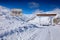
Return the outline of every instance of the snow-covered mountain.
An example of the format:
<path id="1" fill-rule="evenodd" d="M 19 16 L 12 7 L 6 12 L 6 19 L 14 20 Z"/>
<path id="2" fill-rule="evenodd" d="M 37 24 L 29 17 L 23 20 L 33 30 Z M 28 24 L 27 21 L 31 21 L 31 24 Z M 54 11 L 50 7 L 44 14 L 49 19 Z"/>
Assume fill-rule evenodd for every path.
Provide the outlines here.
<path id="1" fill-rule="evenodd" d="M 1 6 L 0 7 L 0 38 L 7 37 L 9 35 L 11 35 L 17 32 L 24 32 L 22 31 L 29 29 L 27 28 L 38 27 L 36 25 L 30 24 L 29 25 L 28 21 L 31 21 L 29 20 L 33 18 L 34 17 L 30 18 L 32 17 L 27 17 L 26 15 L 18 16 L 14 16 L 10 15 L 11 11 L 11 9 Z"/>
<path id="2" fill-rule="evenodd" d="M 50 26 L 40 26 L 40 22 L 43 24 L 47 24 L 50 25 L 48 24 L 49 23 L 49 18 L 48 17 L 45 18 L 45 17 L 40 19 L 40 17 L 36 16 L 36 14 L 29 14 L 28 16 L 27 14 L 23 14 L 22 16 L 13 16 L 11 15 L 11 9 L 2 6 L 0 6 L 0 40 L 50 40 L 51 38 L 52 40 L 57 40 L 57 39 L 60 40 L 59 36 L 60 37 L 59 33 L 60 34 L 60 31 L 59 30 L 60 30 L 59 26 L 56 27 L 55 25 L 55 29 L 54 26 L 51 26 L 51 27 Z M 58 32 L 57 34 L 56 32 Z M 58 37 L 56 37 L 58 35 Z M 40 20 L 42 20 L 40 21 Z M 45 22 L 43 23 L 43 22 Z M 45 20 L 45 21 L 44 21 Z M 55 31 L 54 30 L 55 30 Z M 55 34 L 56 33 L 56 34 Z"/>

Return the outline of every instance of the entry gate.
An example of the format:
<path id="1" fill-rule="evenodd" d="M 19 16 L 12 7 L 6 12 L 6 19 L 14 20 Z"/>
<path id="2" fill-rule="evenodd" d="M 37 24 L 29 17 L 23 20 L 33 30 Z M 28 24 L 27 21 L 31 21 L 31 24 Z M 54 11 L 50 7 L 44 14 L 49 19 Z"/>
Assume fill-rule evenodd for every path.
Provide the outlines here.
<path id="1" fill-rule="evenodd" d="M 57 15 L 55 14 L 38 14 L 36 15 L 40 17 L 38 18 L 43 17 L 49 17 L 50 18 L 50 22 L 49 20 L 51 26 L 52 24 L 53 26 L 53 17 Z M 39 18 L 39 20 L 40 20 L 40 19 Z"/>

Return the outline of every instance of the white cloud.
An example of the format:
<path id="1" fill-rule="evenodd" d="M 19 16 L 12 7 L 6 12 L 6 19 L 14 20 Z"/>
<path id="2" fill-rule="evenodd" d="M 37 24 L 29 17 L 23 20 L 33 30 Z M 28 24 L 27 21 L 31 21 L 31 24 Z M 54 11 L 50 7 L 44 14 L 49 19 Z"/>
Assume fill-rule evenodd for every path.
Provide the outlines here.
<path id="1" fill-rule="evenodd" d="M 40 6 L 39 3 L 34 2 L 30 2 L 29 4 L 30 8 L 38 8 Z"/>
<path id="2" fill-rule="evenodd" d="M 36 9 L 33 13 L 32 11 L 32 14 L 42 14 L 46 13 L 42 10 L 37 9 L 37 11 Z"/>

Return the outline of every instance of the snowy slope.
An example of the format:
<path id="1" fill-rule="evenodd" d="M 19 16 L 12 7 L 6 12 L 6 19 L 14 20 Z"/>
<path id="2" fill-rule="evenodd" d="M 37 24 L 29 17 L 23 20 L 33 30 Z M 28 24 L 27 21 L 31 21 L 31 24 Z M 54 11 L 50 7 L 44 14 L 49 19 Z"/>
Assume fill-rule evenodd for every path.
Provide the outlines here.
<path id="1" fill-rule="evenodd" d="M 11 10 L 7 8 L 4 7 L 1 7 L 1 9 L 0 9 L 0 38 L 7 37 L 9 35 L 15 34 L 16 32 L 18 32 L 19 29 L 19 32 L 22 32 L 24 30 L 24 27 L 28 27 L 29 26 L 29 27 L 31 26 L 31 27 L 35 27 L 34 25 L 29 25 L 29 23 L 27 23 L 31 19 L 27 17 L 24 14 L 23 16 L 12 16 L 10 15 Z M 22 30 L 23 27 L 23 30 Z M 37 27 L 37 26 L 36 26 Z M 26 29 L 26 28 L 25 28 Z"/>
<path id="2" fill-rule="evenodd" d="M 35 14 L 32 14 L 27 16 L 27 15 L 23 15 L 23 16 L 12 16 L 10 14 L 11 13 L 11 10 L 5 7 L 2 7 L 2 6 L 0 7 L 0 40 L 60 40 L 60 25 L 52 26 L 50 25 L 50 26 L 40 26 L 40 21 L 39 21 L 39 17 L 36 16 Z M 48 24 L 49 22 L 48 20 L 49 18 L 46 17 L 46 18 L 42 18 L 41 22 L 42 22 L 43 25 L 43 22 L 45 22 L 44 24 Z M 35 15 L 34 17 L 33 15 Z M 43 20 L 43 19 L 45 19 Z M 45 20 L 45 21 L 44 21 Z"/>

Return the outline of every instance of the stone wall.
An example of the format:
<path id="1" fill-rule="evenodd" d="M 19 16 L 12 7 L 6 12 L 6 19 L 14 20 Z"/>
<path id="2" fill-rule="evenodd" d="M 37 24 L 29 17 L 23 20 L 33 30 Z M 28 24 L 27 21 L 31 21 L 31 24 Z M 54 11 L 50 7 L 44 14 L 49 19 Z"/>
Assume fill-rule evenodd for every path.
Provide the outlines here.
<path id="1" fill-rule="evenodd" d="M 60 22 L 60 18 L 54 18 L 53 21 L 54 24 L 58 24 Z"/>

